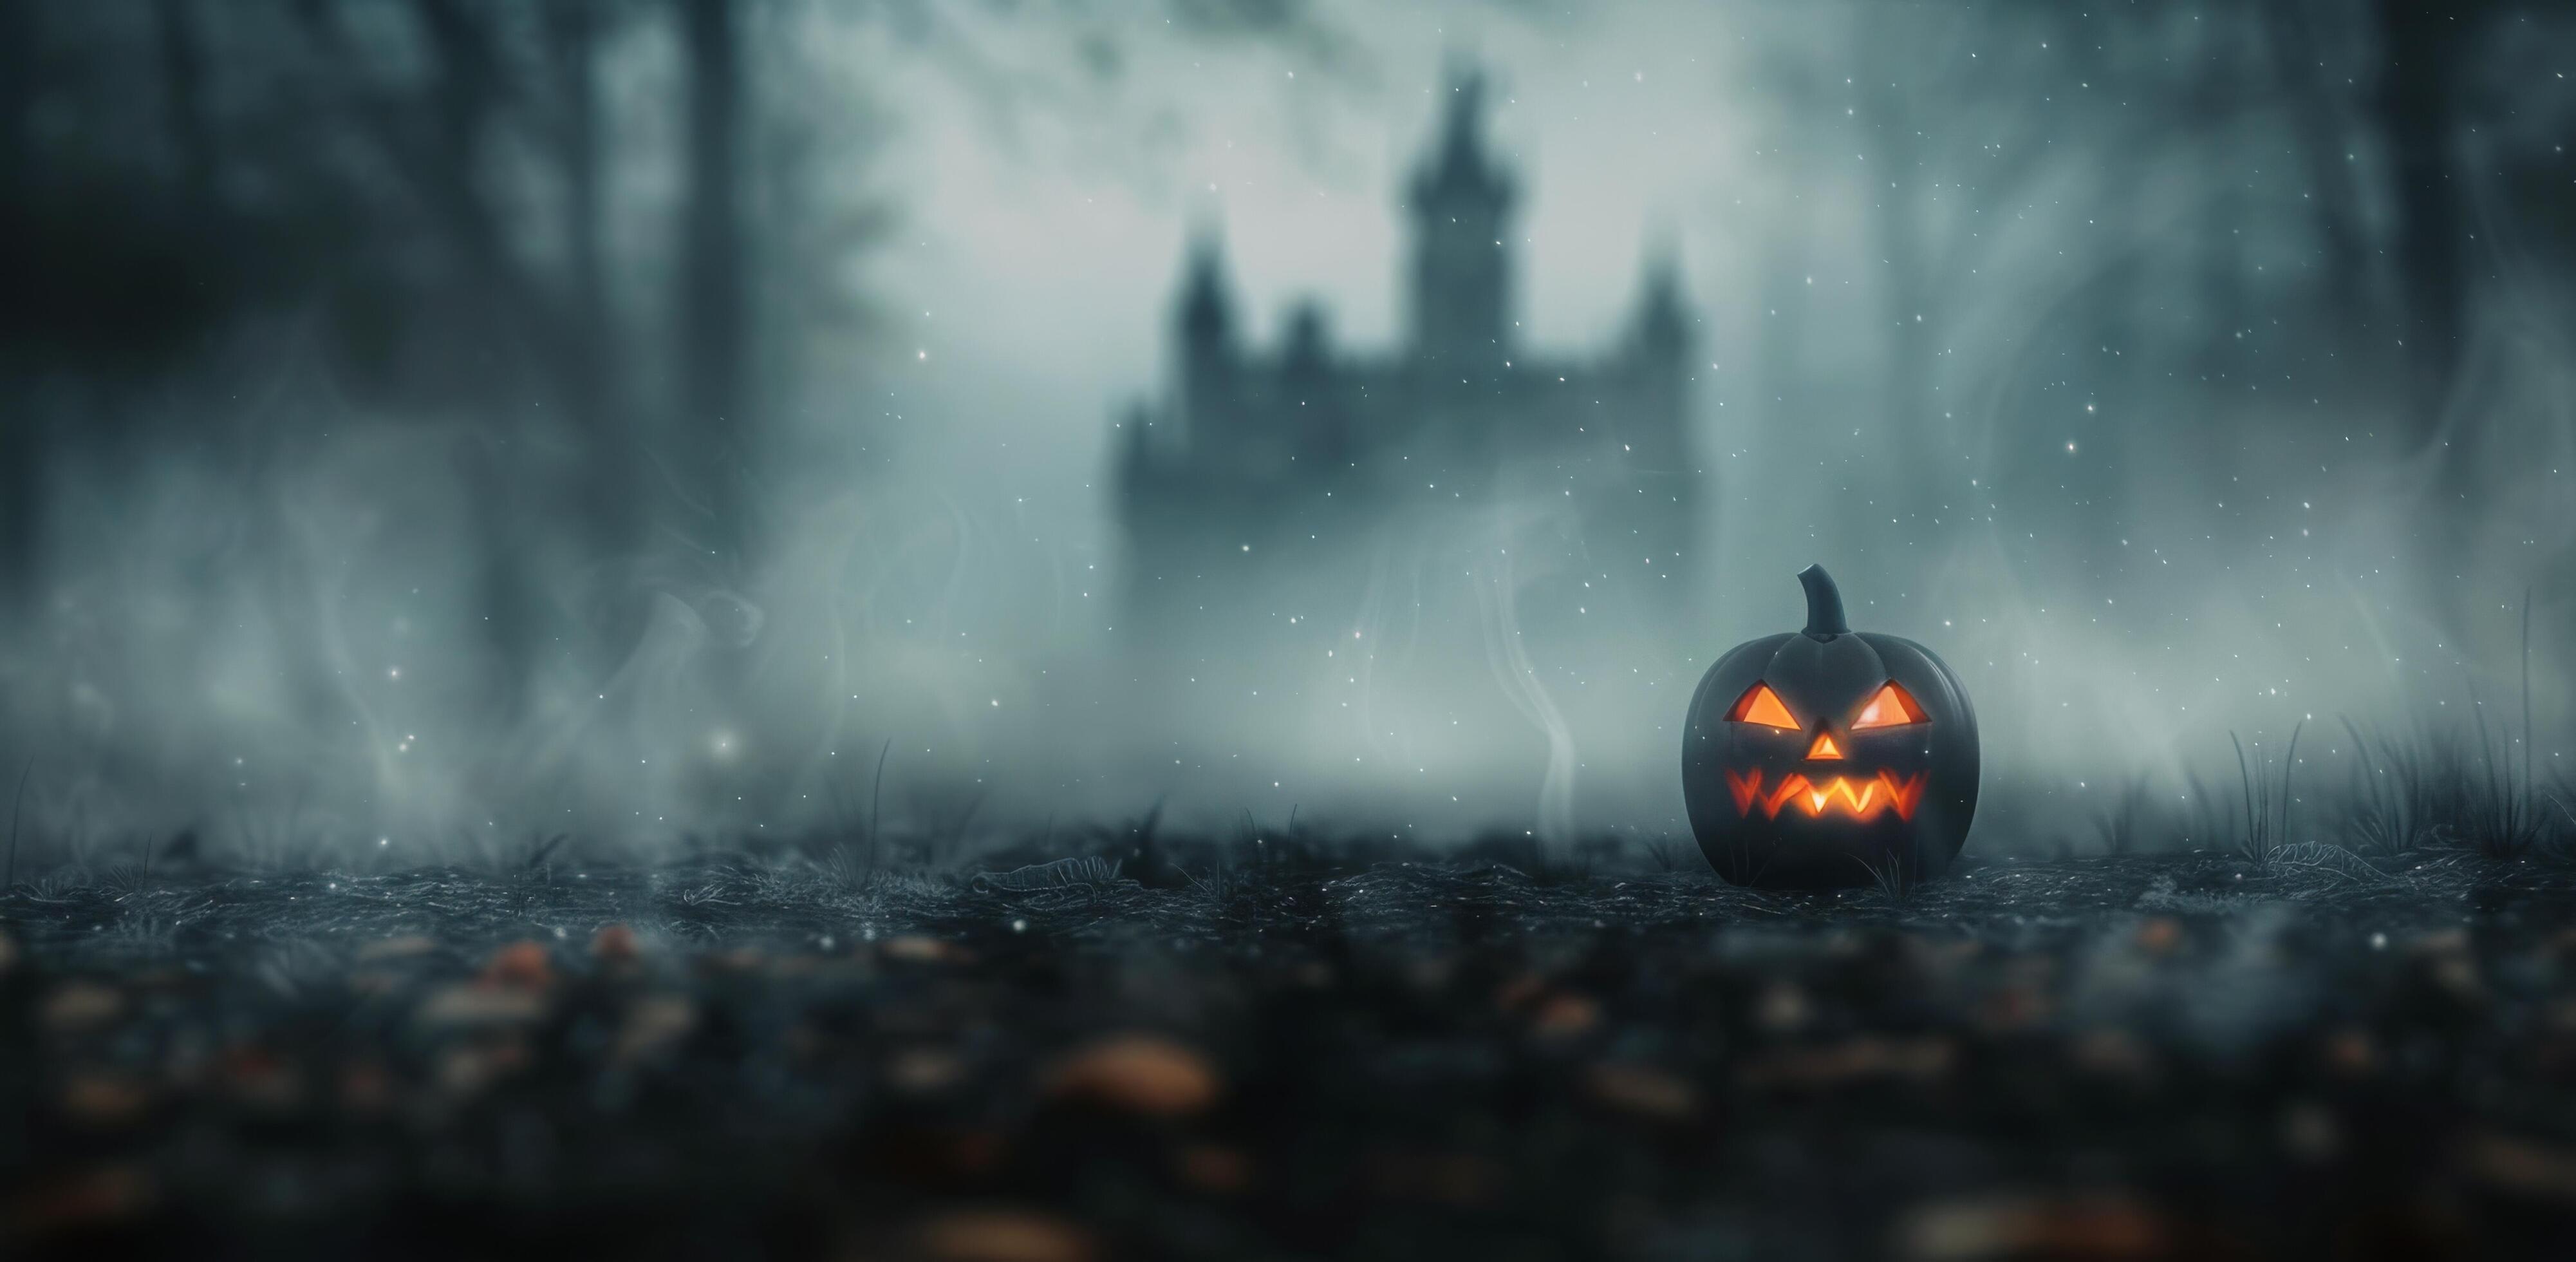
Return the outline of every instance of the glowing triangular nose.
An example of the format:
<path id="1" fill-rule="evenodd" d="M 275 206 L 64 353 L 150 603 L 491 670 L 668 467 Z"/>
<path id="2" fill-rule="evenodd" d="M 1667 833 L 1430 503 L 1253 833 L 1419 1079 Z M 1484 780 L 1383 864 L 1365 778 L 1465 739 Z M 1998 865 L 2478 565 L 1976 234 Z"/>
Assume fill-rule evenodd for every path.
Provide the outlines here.
<path id="1" fill-rule="evenodd" d="M 1829 734 L 1819 732 L 1806 756 L 1810 760 L 1839 760 L 1845 756 Z"/>

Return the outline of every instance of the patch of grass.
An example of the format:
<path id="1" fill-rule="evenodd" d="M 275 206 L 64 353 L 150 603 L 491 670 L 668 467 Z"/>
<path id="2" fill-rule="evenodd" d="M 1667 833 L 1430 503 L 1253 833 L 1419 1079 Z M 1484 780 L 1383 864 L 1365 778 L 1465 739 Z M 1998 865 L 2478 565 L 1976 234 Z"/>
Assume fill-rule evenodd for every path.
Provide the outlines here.
<path id="1" fill-rule="evenodd" d="M 2473 772 L 2459 778 L 2466 795 L 2458 824 L 2463 841 L 2474 850 L 2491 859 L 2520 859 L 2534 849 L 2542 837 L 2543 823 L 2535 803 L 2529 658 L 2530 591 L 2526 590 L 2522 613 L 2521 634 L 2521 766 L 2518 780 L 2512 755 L 2513 733 L 2499 724 L 2491 730 L 2483 705 L 2472 688 L 2472 712 L 2475 718 L 2478 764 Z"/>
<path id="2" fill-rule="evenodd" d="M 1918 867 L 1907 855 L 1891 855 L 1886 863 L 1876 864 L 1864 859 L 1856 859 L 1872 879 L 1872 889 L 1882 903 L 1891 906 L 1903 906 L 1911 900 L 1920 883 Z"/>
<path id="3" fill-rule="evenodd" d="M 0 878 L 0 889 L 12 887 L 16 884 L 22 811 L 26 786 L 33 770 L 34 760 L 30 757 L 22 770 L 12 804 L 5 878 Z"/>
<path id="4" fill-rule="evenodd" d="M 2291 785 L 2299 739 L 2304 727 L 2304 719 L 2293 730 L 2281 763 L 2276 791 L 2268 755 L 2260 755 L 2260 775 L 2254 762 L 2249 762 L 2244 745 L 2235 732 L 2230 732 L 2240 771 L 2244 814 L 2234 850 L 2261 869 L 2268 872 L 2274 853 L 2287 843 L 2292 798 Z"/>
<path id="5" fill-rule="evenodd" d="M 2157 824 L 2150 813 L 2151 785 L 2147 776 L 2137 775 L 2126 779 L 2110 804 L 2096 816 L 2096 830 L 2103 842 L 2105 854 L 2124 857 L 2135 852 L 2142 837 Z"/>
<path id="6" fill-rule="evenodd" d="M 2420 731 L 2413 737 L 2403 740 L 2382 730 L 2367 729 L 2345 716 L 2340 720 L 2354 743 L 2355 761 L 2341 812 L 2345 832 L 2358 843 L 2354 848 L 2365 853 L 2392 855 L 2415 849 L 2431 836 L 2427 810 L 2434 797 L 2431 734 Z"/>
<path id="7" fill-rule="evenodd" d="M 1687 870 L 1689 849 L 1695 848 L 1695 842 L 1687 849 L 1684 843 L 1668 835 L 1660 834 L 1644 842 L 1645 853 L 1658 871 L 1666 873 Z"/>

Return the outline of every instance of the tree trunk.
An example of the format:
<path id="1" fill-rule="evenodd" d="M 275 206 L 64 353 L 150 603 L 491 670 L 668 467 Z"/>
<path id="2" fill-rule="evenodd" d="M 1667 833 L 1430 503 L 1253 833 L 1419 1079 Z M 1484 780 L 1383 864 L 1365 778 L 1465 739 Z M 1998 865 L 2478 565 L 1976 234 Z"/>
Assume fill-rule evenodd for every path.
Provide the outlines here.
<path id="1" fill-rule="evenodd" d="M 691 85 L 688 121 L 688 198 L 682 246 L 680 310 L 681 423 L 711 521 L 705 524 L 706 542 L 723 560 L 739 567 L 750 536 L 745 511 L 743 455 L 751 427 L 746 378 L 747 305 L 741 215 L 740 141 L 743 81 L 737 7 L 728 0 L 679 0 L 683 41 Z"/>
<path id="2" fill-rule="evenodd" d="M 2454 88 L 2457 62 L 2472 15 L 2460 11 L 2475 6 L 2437 5 L 2427 0 L 2376 0 L 2383 73 L 2376 98 L 2378 121 L 2393 163 L 2396 218 L 2395 258 L 2399 303 L 2400 356 L 2408 374 L 2408 421 L 2418 442 L 2434 442 L 2461 358 L 2466 319 L 2464 186 L 2456 169 L 2457 94 Z"/>
<path id="3" fill-rule="evenodd" d="M 2265 40 L 2288 103 L 2288 113 L 2311 190 L 2310 213 L 2320 244 L 2319 286 L 2330 345 L 2342 363 L 2359 364 L 2377 361 L 2365 340 L 2383 330 L 2380 317 L 2384 295 L 2364 224 L 2363 194 L 2354 173 L 2350 115 L 2334 79 L 2322 64 L 2330 54 L 2302 0 L 2266 0 L 2262 10 Z"/>
<path id="4" fill-rule="evenodd" d="M 205 112 L 206 55 L 194 0 L 154 0 L 155 31 L 162 71 L 164 115 L 175 160 L 180 203 L 188 227 L 202 232 L 216 213 L 215 181 L 216 159 L 213 132 Z"/>
<path id="5" fill-rule="evenodd" d="M 1905 523 L 1904 538 L 1928 540 L 1945 488 L 1956 471 L 1944 456 L 1950 446 L 1946 423 L 1933 399 L 1935 313 L 1918 191 L 1923 175 L 1920 152 L 1903 103 L 1886 80 L 1884 57 L 1864 100 L 1869 101 L 1871 160 L 1864 168 L 1872 173 L 1872 230 L 1884 270 L 1885 352 L 1881 424 L 1887 428 L 1889 457 L 1877 481 L 1885 502 Z"/>
<path id="6" fill-rule="evenodd" d="M 42 509 L 42 419 L 32 402 L 33 386 L 14 346 L 0 341 L 0 620 L 11 621 L 35 588 Z M 22 274 L 22 252 L 28 248 L 28 128 L 36 96 L 36 45 L 39 35 L 34 4 L 0 2 L 0 263 L 8 274 Z M 16 331 L 33 316 L 34 294 L 0 291 L 0 320 L 0 330 Z"/>
<path id="7" fill-rule="evenodd" d="M 550 318 L 534 287 L 512 258 L 483 178 L 487 152 L 504 86 L 494 30 L 480 11 L 459 0 L 414 0 L 415 13 L 435 52 L 438 71 L 431 100 L 432 135 L 427 181 L 461 247 L 475 309 L 490 312 L 481 350 L 497 356 L 514 350 L 505 330 L 530 329 L 536 363 L 509 354 L 504 372 L 560 376 L 566 348 L 559 321 Z M 475 549 L 496 706 L 507 718 L 515 718 L 531 693 L 544 635 L 537 616 L 543 602 L 528 559 L 534 522 L 515 488 L 521 473 L 483 443 L 505 449 L 520 427 L 502 420 L 488 439 L 472 439 L 460 467 L 461 480 L 479 508 Z"/>
<path id="8" fill-rule="evenodd" d="M 636 548 L 643 541 L 634 435 L 625 425 L 611 368 L 615 338 L 607 305 L 603 236 L 602 154 L 597 59 L 603 24 L 599 0 L 556 0 L 544 7 L 548 54 L 557 107 L 558 157 L 564 189 L 561 230 L 566 250 L 566 293 L 559 374 L 564 404 L 584 448 L 576 499 L 596 554 L 611 558 Z"/>

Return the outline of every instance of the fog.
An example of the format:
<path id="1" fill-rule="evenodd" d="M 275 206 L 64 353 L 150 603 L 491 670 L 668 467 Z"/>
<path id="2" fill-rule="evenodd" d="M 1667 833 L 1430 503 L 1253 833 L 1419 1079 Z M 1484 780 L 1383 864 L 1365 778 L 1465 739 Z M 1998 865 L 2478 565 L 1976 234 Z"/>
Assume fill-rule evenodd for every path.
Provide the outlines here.
<path id="1" fill-rule="evenodd" d="M 0 753 L 20 825 L 78 855 L 185 830 L 249 859 L 435 861 L 561 832 L 643 855 L 709 839 L 896 829 L 963 841 L 1146 815 L 1225 829 L 1302 819 L 1444 843 L 1479 832 L 1680 836 L 1680 720 L 1701 670 L 1735 642 L 1800 625 L 1799 567 L 1833 570 L 1857 627 L 1915 637 L 1954 665 L 1979 709 L 1989 800 L 1971 846 L 2083 840 L 2124 792 L 2183 800 L 2289 740 L 2312 784 L 2363 774 L 2340 721 L 2523 739 L 2525 597 L 2532 762 L 2563 787 L 2576 665 L 2576 161 L 2576 19 L 2543 6 L 2465 5 L 2448 21 L 2362 0 L 2079 6 L 2050 3 L 1037 3 L 361 0 L 84 3 L 11 5 L 0 40 L 0 399 Z M 1441 442 L 1399 441 L 1432 377 L 1423 309 L 1468 299 L 1418 291 L 1414 197 L 1472 83 L 1476 144 L 1513 193 L 1497 239 L 1504 326 Z M 1359 418 L 1326 481 L 1305 430 L 1239 484 L 1192 481 L 1236 414 L 1192 407 L 1182 313 L 1195 244 L 1216 265 L 1233 353 L 1262 373 L 1309 371 Z M 1680 374 L 1673 448 L 1650 452 L 1653 305 L 1668 275 Z M 1159 528 L 1132 497 L 1149 465 L 1215 505 Z M 1526 404 L 1562 448 L 1480 420 Z"/>

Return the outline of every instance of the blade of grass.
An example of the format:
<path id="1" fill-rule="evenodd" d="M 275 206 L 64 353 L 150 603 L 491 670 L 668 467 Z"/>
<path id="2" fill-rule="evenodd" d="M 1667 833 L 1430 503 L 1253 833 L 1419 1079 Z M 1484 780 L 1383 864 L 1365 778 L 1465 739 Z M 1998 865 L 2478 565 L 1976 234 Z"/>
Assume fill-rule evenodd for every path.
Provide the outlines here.
<path id="1" fill-rule="evenodd" d="M 22 770 L 22 775 L 13 798 L 8 859 L 5 880 L 0 880 L 0 889 L 14 888 L 19 842 L 20 811 L 27 782 L 32 773 L 34 760 L 31 756 Z"/>

